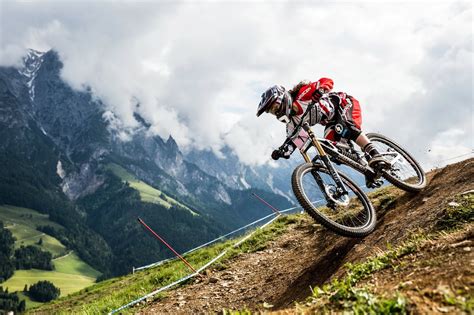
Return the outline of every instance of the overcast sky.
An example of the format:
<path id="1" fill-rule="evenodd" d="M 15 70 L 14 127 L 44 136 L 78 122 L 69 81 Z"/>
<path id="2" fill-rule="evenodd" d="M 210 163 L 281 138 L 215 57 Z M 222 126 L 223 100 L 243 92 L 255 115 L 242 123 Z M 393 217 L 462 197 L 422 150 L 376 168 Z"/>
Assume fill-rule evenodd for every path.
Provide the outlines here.
<path id="1" fill-rule="evenodd" d="M 332 1 L 260 2 L 238 1 L 230 2 L 196 1 L 181 2 L 169 1 L 0 1 L 0 65 L 19 65 L 27 47 L 44 51 L 52 48 L 57 50 L 64 64 L 62 76 L 73 88 L 80 90 L 87 86 L 121 119 L 124 125 L 133 127 L 136 99 L 140 102 L 139 112 L 153 124 L 153 132 L 167 139 L 170 133 L 184 150 L 194 147 L 218 150 L 227 144 L 247 163 L 265 163 L 272 149 L 284 141 L 284 125 L 267 115 L 256 118 L 255 113 L 262 92 L 271 85 L 281 84 L 289 88 L 302 79 L 313 80 L 328 76 L 335 81 L 335 90 L 348 92 L 360 100 L 363 111 L 363 130 L 384 133 L 408 148 L 427 167 L 452 162 L 445 159 L 472 152 L 473 146 L 473 17 L 471 1 L 420 2 Z"/>

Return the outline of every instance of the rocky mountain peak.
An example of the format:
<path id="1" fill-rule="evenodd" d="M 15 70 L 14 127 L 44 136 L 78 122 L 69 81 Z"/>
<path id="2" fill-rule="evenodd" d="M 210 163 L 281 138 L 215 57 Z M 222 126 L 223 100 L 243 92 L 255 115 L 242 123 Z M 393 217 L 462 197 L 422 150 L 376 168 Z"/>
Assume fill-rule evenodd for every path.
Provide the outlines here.
<path id="1" fill-rule="evenodd" d="M 179 150 L 178 146 L 176 142 L 172 136 L 170 135 L 167 141 L 166 140 L 166 145 L 168 148 L 169 149 L 175 151 L 175 152 Z"/>
<path id="2" fill-rule="evenodd" d="M 26 78 L 27 82 L 26 84 L 29 90 L 29 96 L 31 101 L 34 101 L 35 95 L 35 87 L 34 82 L 37 76 L 38 71 L 43 63 L 44 59 L 45 52 L 42 52 L 31 49 L 29 49 L 27 55 L 23 59 L 24 64 L 23 68 L 22 68 L 17 71 Z"/>

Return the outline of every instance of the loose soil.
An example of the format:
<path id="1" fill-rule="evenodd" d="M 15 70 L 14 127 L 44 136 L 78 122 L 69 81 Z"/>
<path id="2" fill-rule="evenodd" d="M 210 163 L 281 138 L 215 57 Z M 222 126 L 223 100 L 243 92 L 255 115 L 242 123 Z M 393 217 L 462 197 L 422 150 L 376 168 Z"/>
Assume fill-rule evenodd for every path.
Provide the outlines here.
<path id="1" fill-rule="evenodd" d="M 452 304 L 464 302 L 468 298 L 474 296 L 474 225 L 470 224 L 458 231 L 427 242 L 416 252 L 401 259 L 392 268 L 388 268 L 376 273 L 369 281 L 360 282 L 360 286 L 367 285 L 376 295 L 387 296 L 397 291 L 409 299 L 408 309 L 410 313 L 417 314 L 450 313 L 460 313 L 463 307 L 452 305 L 446 301 L 450 300 Z"/>
<path id="2" fill-rule="evenodd" d="M 153 301 L 136 311 L 142 314 L 171 313 L 208 313 L 219 312 L 224 309 L 251 310 L 285 310 L 284 313 L 290 312 L 294 302 L 303 300 L 311 294 L 310 287 L 321 285 L 334 277 L 341 277 L 345 271 L 344 264 L 361 262 L 387 248 L 387 243 L 392 247 L 400 244 L 416 232 L 430 233 L 435 230 L 436 223 L 455 196 L 474 189 L 474 159 L 469 159 L 428 173 L 429 184 L 423 191 L 417 194 L 406 193 L 393 187 L 374 193 L 371 198 L 377 211 L 378 223 L 376 230 L 364 239 L 353 239 L 339 236 L 323 228 L 306 215 L 298 222 L 290 225 L 287 232 L 268 244 L 265 249 L 254 253 L 242 254 L 225 263 L 230 267 L 224 270 L 209 270 L 206 276 L 189 284 L 168 292 L 166 297 Z M 426 256 L 410 256 L 415 268 L 400 269 L 396 275 L 387 270 L 378 274 L 374 290 L 380 294 L 388 290 L 392 291 L 401 282 L 408 282 L 404 290 L 412 304 L 410 308 L 416 312 L 424 313 L 451 311 L 440 304 L 428 305 L 425 293 L 436 294 L 448 288 L 453 292 L 461 290 L 472 293 L 473 283 L 472 272 L 473 256 L 471 251 L 464 248 L 472 248 L 472 244 L 455 247 L 451 245 L 461 242 L 472 242 L 472 230 L 469 226 L 459 238 L 451 238 L 436 250 L 418 253 Z M 430 265 L 414 264 L 421 261 L 432 262 Z"/>

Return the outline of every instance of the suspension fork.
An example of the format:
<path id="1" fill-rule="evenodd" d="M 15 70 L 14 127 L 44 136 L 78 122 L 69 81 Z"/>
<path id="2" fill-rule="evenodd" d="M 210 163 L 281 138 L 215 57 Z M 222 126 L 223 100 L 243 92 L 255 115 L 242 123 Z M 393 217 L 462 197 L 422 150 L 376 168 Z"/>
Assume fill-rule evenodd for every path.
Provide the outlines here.
<path id="1" fill-rule="evenodd" d="M 336 184 L 338 193 L 342 195 L 345 194 L 349 194 L 343 183 L 339 175 L 335 169 L 328 156 L 314 134 L 310 127 L 308 123 L 304 123 L 303 128 L 308 134 L 314 146 L 318 152 L 321 160 L 322 160 Z M 322 181 L 319 175 L 317 176 L 312 175 L 316 178 L 315 179 L 319 185 Z M 309 158 L 307 154 L 303 154 L 305 160 Z"/>

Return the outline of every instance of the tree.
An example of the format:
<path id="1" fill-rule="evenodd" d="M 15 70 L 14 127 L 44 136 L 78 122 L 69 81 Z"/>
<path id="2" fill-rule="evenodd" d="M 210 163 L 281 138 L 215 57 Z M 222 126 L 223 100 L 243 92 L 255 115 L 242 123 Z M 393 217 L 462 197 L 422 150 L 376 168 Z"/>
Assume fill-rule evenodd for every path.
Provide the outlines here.
<path id="1" fill-rule="evenodd" d="M 15 293 L 8 293 L 8 289 L 4 291 L 2 287 L 0 285 L 0 314 L 4 314 L 4 312 L 10 312 L 8 311 L 18 312 L 20 313 L 25 311 L 26 307 L 25 301 L 24 300 L 20 301 L 18 295 Z"/>
<path id="2" fill-rule="evenodd" d="M 37 243 L 37 245 L 41 246 L 43 243 L 43 239 L 41 236 L 39 240 Z"/>
<path id="3" fill-rule="evenodd" d="M 53 270 L 52 256 L 51 253 L 43 251 L 35 246 L 29 245 L 25 247 L 23 246 L 15 250 L 15 261 L 16 269 L 28 269 L 35 268 L 45 270 Z"/>
<path id="4" fill-rule="evenodd" d="M 2 254 L 8 257 L 12 256 L 13 250 L 14 240 L 15 240 L 12 234 L 8 229 L 4 228 L 4 225 L 2 221 L 0 221 L 0 254 Z"/>
<path id="5" fill-rule="evenodd" d="M 41 302 L 48 302 L 59 297 L 60 295 L 60 289 L 55 286 L 54 285 L 54 284 L 48 281 L 40 281 L 30 286 L 30 288 L 28 292 L 30 297 L 35 300 Z"/>
<path id="6" fill-rule="evenodd" d="M 11 258 L 13 252 L 14 246 L 14 238 L 12 234 L 9 230 L 4 228 L 3 222 L 0 221 L 0 283 L 4 281 L 12 276 L 14 272 L 14 265 Z"/>
<path id="7" fill-rule="evenodd" d="M 25 300 L 21 300 L 21 301 L 18 306 L 17 309 L 17 311 L 21 313 L 25 311 L 26 309 L 26 305 Z"/>

